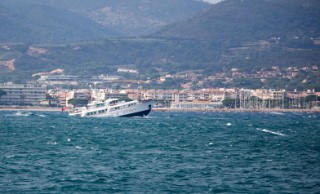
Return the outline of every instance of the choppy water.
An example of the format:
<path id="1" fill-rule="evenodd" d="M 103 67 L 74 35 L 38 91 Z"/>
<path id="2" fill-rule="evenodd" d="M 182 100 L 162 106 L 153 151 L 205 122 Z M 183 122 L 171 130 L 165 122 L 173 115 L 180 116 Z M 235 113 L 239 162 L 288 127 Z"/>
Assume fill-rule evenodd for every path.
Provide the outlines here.
<path id="1" fill-rule="evenodd" d="M 179 192 L 184 193 L 313 193 L 320 192 L 320 114 L 292 113 L 152 113 L 149 118 L 81 118 L 69 117 L 63 113 L 0 112 L 0 193 L 23 193 L 30 192 L 37 193 L 56 192 L 63 193 L 90 192 L 163 193 Z"/>

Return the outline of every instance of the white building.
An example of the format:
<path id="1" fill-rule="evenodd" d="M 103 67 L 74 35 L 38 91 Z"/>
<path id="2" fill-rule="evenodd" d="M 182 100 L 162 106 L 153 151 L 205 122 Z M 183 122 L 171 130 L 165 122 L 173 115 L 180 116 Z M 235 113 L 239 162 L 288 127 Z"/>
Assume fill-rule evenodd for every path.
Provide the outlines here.
<path id="1" fill-rule="evenodd" d="M 222 102 L 218 102 L 202 101 L 194 101 L 192 102 L 174 102 L 171 104 L 171 108 L 182 109 L 211 109 L 222 108 L 223 106 Z"/>
<path id="2" fill-rule="evenodd" d="M 103 81 L 110 82 L 119 80 L 121 78 L 120 76 L 106 75 L 101 75 L 97 76 L 92 76 L 91 80 L 98 81 Z"/>
<path id="3" fill-rule="evenodd" d="M 122 68 L 118 68 L 117 72 L 128 73 L 134 74 L 138 74 L 139 73 L 137 69 Z"/>
<path id="4" fill-rule="evenodd" d="M 40 83 L 51 85 L 78 85 L 78 80 L 77 82 L 78 77 L 77 76 L 65 75 L 42 75 L 38 80 L 39 84 Z"/>
<path id="5" fill-rule="evenodd" d="M 0 104 L 3 105 L 40 105 L 42 101 L 46 100 L 47 88 L 47 86 L 43 84 L 30 83 L 24 84 L 15 84 L 11 82 L 7 82 L 9 83 L 0 84 L 0 90 L 6 91 L 6 95 L 1 96 L 0 100 Z"/>

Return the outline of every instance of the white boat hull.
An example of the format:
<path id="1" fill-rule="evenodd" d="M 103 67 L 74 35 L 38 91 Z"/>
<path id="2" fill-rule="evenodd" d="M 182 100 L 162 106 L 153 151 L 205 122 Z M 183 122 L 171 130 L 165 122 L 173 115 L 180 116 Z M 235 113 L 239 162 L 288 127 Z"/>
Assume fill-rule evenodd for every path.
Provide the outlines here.
<path id="1" fill-rule="evenodd" d="M 80 112 L 70 112 L 69 115 L 71 116 L 92 117 L 129 117 L 142 116 L 140 117 L 147 116 L 151 111 L 152 107 L 154 103 L 154 101 L 150 100 L 142 102 L 135 101 L 124 103 L 120 103 L 113 106 L 107 106 L 97 107 L 85 108 Z"/>

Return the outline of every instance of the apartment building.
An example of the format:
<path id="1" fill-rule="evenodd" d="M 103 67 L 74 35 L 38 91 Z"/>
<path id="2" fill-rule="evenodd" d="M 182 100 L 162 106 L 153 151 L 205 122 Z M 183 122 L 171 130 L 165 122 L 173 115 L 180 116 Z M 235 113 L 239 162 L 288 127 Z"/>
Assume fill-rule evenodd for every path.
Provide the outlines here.
<path id="1" fill-rule="evenodd" d="M 51 85 L 78 85 L 78 76 L 64 75 L 42 75 L 38 80 L 39 83 Z"/>
<path id="2" fill-rule="evenodd" d="M 7 82 L 9 83 L 0 84 L 0 90 L 1 90 L 5 91 L 6 95 L 1 96 L 0 100 L 0 104 L 3 105 L 40 105 L 42 101 L 46 100 L 47 88 L 47 86 L 43 84 L 33 83 L 19 84 L 15 84 L 11 82 Z"/>

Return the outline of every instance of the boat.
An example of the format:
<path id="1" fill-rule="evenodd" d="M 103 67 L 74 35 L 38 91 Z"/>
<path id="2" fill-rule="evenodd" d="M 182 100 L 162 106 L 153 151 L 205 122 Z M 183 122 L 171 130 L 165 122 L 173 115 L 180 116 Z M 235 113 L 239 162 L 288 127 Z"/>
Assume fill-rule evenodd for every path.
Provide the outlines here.
<path id="1" fill-rule="evenodd" d="M 119 101 L 118 99 L 107 99 L 109 100 L 101 101 L 91 101 L 88 105 L 84 107 L 80 107 L 69 111 L 69 115 L 71 116 L 90 117 L 130 117 L 139 116 L 143 117 L 148 115 L 150 113 L 153 106 L 154 102 L 153 100 L 147 100 L 141 101 L 135 100 L 127 102 L 123 101 Z"/>
<path id="2" fill-rule="evenodd" d="M 97 91 L 98 90 L 93 89 L 90 84 L 91 92 L 91 98 L 89 102 L 85 107 L 81 107 L 75 108 L 69 111 L 69 116 L 92 117 L 132 117 L 139 116 L 143 117 L 148 115 L 150 113 L 153 106 L 154 102 L 153 100 L 146 100 L 140 101 L 136 100 L 130 101 L 121 101 L 115 98 L 111 99 L 104 100 L 100 100 L 100 96 Z"/>

